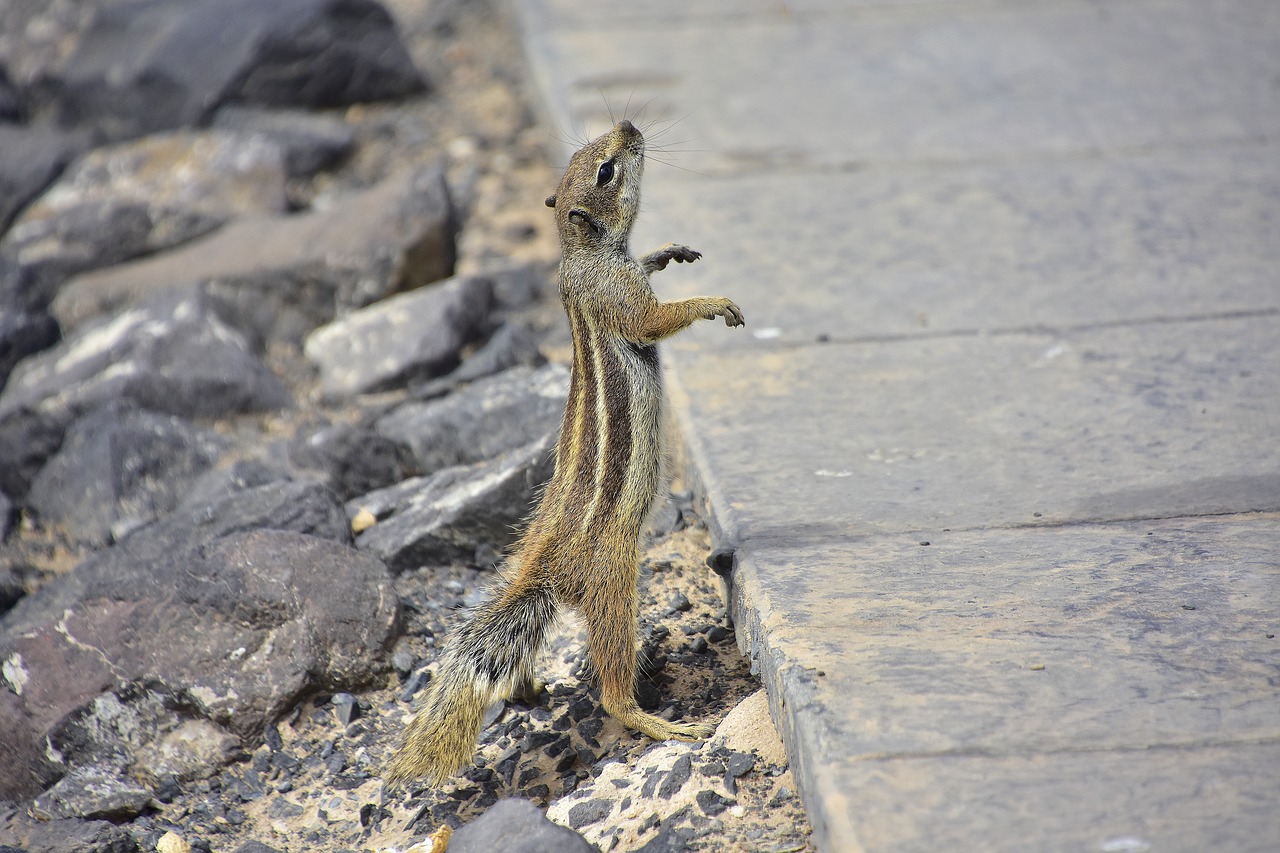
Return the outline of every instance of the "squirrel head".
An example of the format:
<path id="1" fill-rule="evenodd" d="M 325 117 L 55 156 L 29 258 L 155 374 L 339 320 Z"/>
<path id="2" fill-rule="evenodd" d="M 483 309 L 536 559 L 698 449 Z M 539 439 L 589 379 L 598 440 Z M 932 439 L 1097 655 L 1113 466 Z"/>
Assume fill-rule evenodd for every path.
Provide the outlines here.
<path id="1" fill-rule="evenodd" d="M 606 133 L 589 142 L 573 155 L 555 194 L 545 200 L 546 205 L 554 209 L 563 251 L 610 247 L 626 250 L 631 229 L 638 212 L 644 161 L 644 137 L 630 121 L 623 119 Z"/>

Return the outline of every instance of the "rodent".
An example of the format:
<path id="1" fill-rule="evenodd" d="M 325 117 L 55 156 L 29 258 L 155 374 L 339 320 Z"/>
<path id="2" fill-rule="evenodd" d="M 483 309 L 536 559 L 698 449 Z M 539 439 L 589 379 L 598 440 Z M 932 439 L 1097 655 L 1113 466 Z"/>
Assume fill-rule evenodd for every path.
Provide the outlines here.
<path id="1" fill-rule="evenodd" d="M 638 212 L 645 151 L 644 135 L 627 119 L 574 153 L 555 194 L 545 200 L 554 209 L 562 251 L 559 269 L 560 294 L 571 326 L 573 357 L 569 395 L 556 449 L 554 472 L 522 536 L 507 557 L 493 597 L 473 611 L 448 642 L 428 691 L 383 779 L 393 786 L 423 777 L 438 785 L 469 762 L 474 752 L 485 708 L 496 699 L 536 693 L 533 663 L 561 606 L 577 609 L 587 625 L 589 653 L 598 676 L 602 705 L 619 722 L 656 740 L 705 738 L 714 730 L 705 724 L 667 721 L 641 710 L 636 700 L 639 537 L 662 478 L 661 412 L 662 386 L 657 343 L 700 320 L 723 316 L 728 327 L 744 325 L 742 310 L 729 298 L 705 297 L 662 303 L 655 297 L 648 276 L 671 262 L 693 262 L 701 253 L 672 243 L 637 260 L 629 254 L 629 237 Z"/>

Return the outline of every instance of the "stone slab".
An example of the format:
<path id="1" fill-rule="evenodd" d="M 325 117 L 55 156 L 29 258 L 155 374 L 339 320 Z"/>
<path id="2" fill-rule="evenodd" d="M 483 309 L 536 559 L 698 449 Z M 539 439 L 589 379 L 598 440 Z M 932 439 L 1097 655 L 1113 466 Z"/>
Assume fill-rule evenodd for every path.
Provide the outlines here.
<path id="1" fill-rule="evenodd" d="M 823 849 L 844 851 L 954 849 L 1098 850 L 1105 839 L 1126 836 L 1145 839 L 1153 850 L 1266 849 L 1259 839 L 1276 838 L 1280 811 L 1261 807 L 1273 797 L 1280 743 L 1280 706 L 1274 691 L 1280 622 L 1280 514 L 942 534 L 925 546 L 905 536 L 849 540 L 750 540 L 739 549 L 733 596 L 739 643 L 759 666 Z"/>
<path id="2" fill-rule="evenodd" d="M 769 11 L 711 14 L 690 3 L 686 12 L 638 17 L 621 12 L 635 4 L 596 4 L 604 14 L 570 24 L 526 17 L 530 52 L 554 119 L 570 135 L 580 127 L 591 133 L 630 100 L 641 121 L 680 121 L 666 139 L 694 150 L 679 165 L 707 173 L 858 167 L 869 162 L 972 159 L 1043 152 L 1066 153 L 1271 137 L 1280 129 L 1280 90 L 1271 83 L 1280 71 L 1280 7 L 1270 0 L 1236 0 L 1228 12 L 1196 0 L 1143 0 L 1099 5 L 1065 2 L 851 6 L 815 13 L 776 4 Z M 657 96 L 647 113 L 640 106 Z"/>
<path id="3" fill-rule="evenodd" d="M 747 334 L 696 334 L 701 347 L 738 347 L 751 336 L 792 343 L 877 339 L 895 336 L 1279 311 L 1280 227 L 1280 146 L 1214 145 L 1196 151 L 1166 150 L 1114 156 L 974 164 L 946 168 L 925 165 L 833 174 L 806 172 L 711 179 L 680 173 L 649 194 L 633 243 L 639 253 L 669 242 L 686 243 L 704 254 L 693 267 L 671 267 L 653 277 L 655 289 L 665 298 L 721 293 L 737 300 L 747 314 Z M 652 165 L 645 176 L 664 170 Z"/>
<path id="4" fill-rule="evenodd" d="M 762 344 L 733 352 L 677 351 L 672 397 L 685 413 L 686 434 L 708 481 L 717 520 L 730 542 L 747 537 L 857 535 L 919 531 L 926 539 L 942 530 L 1280 509 L 1280 337 L 1275 316 L 1096 328 L 1075 331 L 938 337 L 882 343 L 791 347 Z"/>
<path id="5" fill-rule="evenodd" d="M 1280 747 L 1272 743 L 1108 753 L 1073 752 L 1027 756 L 941 756 L 922 759 L 889 759 L 838 766 L 832 784 L 858 805 L 850 828 L 827 848 L 842 853 L 889 851 L 896 853 L 932 853 L 939 850 L 981 850 L 990 853 L 1078 853 L 1083 850 L 1116 853 L 1231 851 L 1235 853 L 1270 853 L 1280 848 L 1280 809 L 1276 809 L 1274 768 L 1280 763 Z"/>

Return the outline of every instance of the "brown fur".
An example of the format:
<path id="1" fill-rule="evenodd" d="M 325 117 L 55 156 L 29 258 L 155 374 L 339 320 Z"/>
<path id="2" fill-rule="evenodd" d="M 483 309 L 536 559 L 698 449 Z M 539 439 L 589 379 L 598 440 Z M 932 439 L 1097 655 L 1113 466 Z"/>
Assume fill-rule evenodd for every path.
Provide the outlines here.
<path id="1" fill-rule="evenodd" d="M 644 137 L 625 119 L 574 154 L 550 206 L 554 208 L 561 242 L 560 291 L 575 342 L 570 391 L 557 448 L 554 473 L 525 532 L 506 562 L 504 578 L 492 600 L 479 607 L 451 638 L 422 706 L 407 728 L 404 742 L 385 775 L 392 785 L 425 776 L 437 784 L 467 763 L 473 754 L 485 706 L 533 687 L 532 665 L 560 605 L 578 609 L 587 624 L 589 652 L 600 680 L 602 705 L 623 724 L 656 739 L 697 739 L 711 734 L 709 725 L 669 722 L 641 710 L 635 700 L 638 539 L 661 480 L 661 372 L 655 343 L 700 320 L 723 316 L 730 327 L 744 324 L 739 306 L 722 297 L 659 303 L 649 284 L 649 274 L 672 262 L 691 262 L 701 255 L 683 246 L 669 245 L 638 260 L 629 255 L 628 241 L 638 208 L 644 161 Z"/>

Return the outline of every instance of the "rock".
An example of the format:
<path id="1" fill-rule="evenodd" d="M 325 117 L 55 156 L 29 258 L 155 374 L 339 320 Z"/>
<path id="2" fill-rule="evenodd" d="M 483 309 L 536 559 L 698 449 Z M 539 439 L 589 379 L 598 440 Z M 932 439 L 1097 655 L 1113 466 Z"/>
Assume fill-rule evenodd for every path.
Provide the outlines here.
<path id="1" fill-rule="evenodd" d="M 541 353 L 535 333 L 526 326 L 515 323 L 504 323 L 480 349 L 470 355 L 456 368 L 447 375 L 411 388 L 407 397 L 408 402 L 420 402 L 437 399 L 453 391 L 459 386 L 506 370 L 519 365 L 538 368 L 547 362 Z"/>
<path id="2" fill-rule="evenodd" d="M 405 444 L 369 430 L 344 424 L 300 431 L 289 446 L 289 460 L 294 466 L 319 472 L 330 486 L 346 500 L 399 482 L 418 472 L 413 455 Z"/>
<path id="3" fill-rule="evenodd" d="M 0 64 L 0 122 L 19 122 L 23 118 L 23 113 L 20 94 L 12 82 L 6 68 Z"/>
<path id="4" fill-rule="evenodd" d="M 182 836 L 172 830 L 168 830 L 156 843 L 156 853 L 191 853 L 192 847 Z"/>
<path id="5" fill-rule="evenodd" d="M 9 262 L 0 291 L 27 308 L 47 307 L 58 287 L 75 273 L 108 266 L 175 246 L 208 233 L 237 216 L 285 211 L 286 207 L 284 157 L 280 147 L 265 138 L 218 131 L 180 131 L 95 149 L 74 162 L 46 193 L 24 210 L 0 243 L 0 256 Z"/>
<path id="6" fill-rule="evenodd" d="M 485 271 L 485 275 L 492 279 L 496 305 L 503 310 L 514 310 L 526 307 L 537 301 L 544 292 L 548 291 L 555 275 L 555 264 L 536 263 L 502 267 Z"/>
<path id="7" fill-rule="evenodd" d="M 395 296 L 315 330 L 305 341 L 305 354 L 319 369 L 324 390 L 330 395 L 341 396 L 382 390 L 443 375 L 459 364 L 461 347 L 486 332 L 493 294 L 489 280 L 477 277 L 461 277 Z"/>
<path id="8" fill-rule="evenodd" d="M 60 723 L 121 680 L 159 680 L 172 695 L 188 695 L 198 706 L 198 714 L 233 732 L 250 746 L 261 738 L 264 726 L 308 692 L 354 689 L 370 681 L 393 634 L 398 603 L 390 576 L 380 561 L 335 542 L 285 531 L 261 530 L 229 534 L 202 545 L 148 555 L 144 549 L 127 547 L 133 538 L 95 555 L 73 571 L 24 599 L 0 621 L 0 656 L 8 689 L 0 691 L 0 725 L 19 756 L 40 756 L 42 740 L 64 730 Z M 40 780 L 43 767 L 20 766 L 0 781 L 0 799 L 18 799 Z"/>
<path id="9" fill-rule="evenodd" d="M 232 853 L 282 853 L 278 848 L 271 847 L 255 840 L 251 840 L 245 842 L 236 848 Z"/>
<path id="10" fill-rule="evenodd" d="M 220 109 L 213 119 L 213 128 L 234 131 L 241 135 L 252 135 L 266 139 L 279 146 L 284 153 L 285 170 L 290 178 L 308 177 L 339 165 L 353 150 L 355 143 L 355 131 L 339 118 L 296 110 L 267 109 L 231 104 Z"/>
<path id="11" fill-rule="evenodd" d="M 568 815 L 570 827 L 576 829 L 602 820 L 608 816 L 612 809 L 612 805 L 607 799 L 591 799 L 576 804 L 570 808 Z"/>
<path id="12" fill-rule="evenodd" d="M 211 469 L 197 479 L 187 491 L 181 506 L 191 510 L 199 510 L 259 486 L 292 480 L 291 471 L 285 466 L 255 459 L 245 459 L 233 462 L 230 466 Z"/>
<path id="13" fill-rule="evenodd" d="M 724 812 L 729 806 L 734 804 L 735 800 L 723 796 L 712 790 L 705 790 L 698 792 L 695 798 L 699 807 L 704 814 L 710 817 L 714 817 Z"/>
<path id="14" fill-rule="evenodd" d="M 239 738 L 206 718 L 186 719 L 175 728 L 158 737 L 153 735 L 148 743 L 134 753 L 131 774 L 145 783 L 154 792 L 167 780 L 173 780 L 180 783 L 207 777 L 219 767 L 241 755 L 241 744 Z"/>
<path id="15" fill-rule="evenodd" d="M 0 487 L 14 499 L 24 498 L 32 478 L 48 456 L 59 448 L 66 428 L 78 417 L 112 400 L 127 399 L 153 411 L 187 417 L 222 417 L 242 412 L 272 410 L 289 405 L 289 394 L 279 381 L 253 354 L 245 337 L 218 319 L 203 293 L 191 287 L 68 335 L 58 346 L 24 360 L 14 371 L 0 399 L 0 457 L 11 463 L 0 467 Z"/>
<path id="16" fill-rule="evenodd" d="M 0 563 L 0 616 L 9 611 L 17 601 L 27 593 L 21 570 L 15 566 Z M 0 523 L 0 527 L 7 525 L 11 511 L 11 505 L 5 497 L 0 492 L 0 511 L 4 511 L 5 517 Z"/>
<path id="17" fill-rule="evenodd" d="M 692 774 L 691 758 L 687 755 L 682 755 L 677 759 L 669 773 L 663 779 L 656 792 L 658 797 L 665 800 L 670 798 L 679 791 L 690 778 Z"/>
<path id="18" fill-rule="evenodd" d="M 49 315 L 43 312 L 31 313 L 0 308 L 0 391 L 3 390 L 14 367 L 24 358 L 49 347 L 58 341 L 60 334 L 56 321 Z"/>
<path id="19" fill-rule="evenodd" d="M 381 435 L 405 443 L 412 451 L 424 476 L 446 467 L 482 462 L 525 445 L 557 429 L 562 417 L 569 387 L 569 370 L 553 363 L 536 369 L 519 365 L 496 375 L 481 379 L 441 399 L 403 404 L 378 420 L 375 428 Z"/>
<path id="20" fill-rule="evenodd" d="M 456 830 L 449 841 L 449 853 L 490 853 L 497 850 L 506 853 L 588 853 L 599 850 L 572 830 L 549 821 L 538 808 L 528 801 L 514 798 L 500 800 L 480 817 Z"/>
<path id="21" fill-rule="evenodd" d="M 330 107 L 405 96 L 425 90 L 424 80 L 415 69 L 387 11 L 373 0 L 194 0 L 145 0 L 103 5 L 68 57 L 50 72 L 33 94 L 37 110 L 51 112 L 62 126 L 90 126 L 113 141 L 139 136 L 155 131 L 204 123 L 221 103 L 238 102 L 275 106 Z"/>
<path id="22" fill-rule="evenodd" d="M 20 211 L 54 181 L 64 169 L 88 144 L 83 136 L 42 127 L 15 126 L 0 124 L 0 234 L 4 234 Z M 18 307 L 17 292 L 10 293 L 7 288 L 0 288 L 0 307 Z M 8 272 L 0 269 L 0 275 L 8 276 Z"/>
<path id="23" fill-rule="evenodd" d="M 71 425 L 61 448 L 37 474 L 25 502 L 43 523 L 63 525 L 76 540 L 94 545 L 106 544 L 174 509 L 198 475 L 206 471 L 229 446 L 226 440 L 209 431 L 199 430 L 180 418 L 141 411 L 128 402 L 115 402 L 95 410 Z"/>
<path id="24" fill-rule="evenodd" d="M 117 312 L 151 294 L 193 282 L 203 283 L 225 320 L 255 338 L 297 343 L 312 329 L 332 320 L 340 310 L 358 308 L 402 290 L 410 290 L 452 274 L 457 224 L 442 171 L 437 167 L 392 176 L 374 188 L 337 199 L 332 207 L 291 216 L 250 216 L 232 222 L 210 235 L 164 254 L 75 277 L 61 288 L 51 307 L 65 332 L 100 314 Z"/>
<path id="25" fill-rule="evenodd" d="M 553 470 L 554 433 L 505 454 L 488 463 L 465 467 L 446 468 L 426 478 L 415 478 L 347 503 L 348 515 L 368 508 L 380 521 L 357 536 L 356 547 L 380 556 L 392 571 L 397 573 L 420 566 L 475 561 L 478 548 L 504 550 L 515 538 L 514 528 L 529 515 L 537 494 Z"/>
<path id="26" fill-rule="evenodd" d="M 311 481 L 275 480 L 209 501 L 195 489 L 174 512 L 123 540 L 117 547 L 134 559 L 153 560 L 165 552 L 201 545 L 236 532 L 252 530 L 273 530 L 290 531 L 346 544 L 352 541 L 344 509 L 339 497 L 324 484 Z"/>
<path id="27" fill-rule="evenodd" d="M 202 705 L 186 691 L 174 691 L 156 679 L 130 681 L 100 695 L 63 718 L 48 734 L 49 754 L 64 773 L 60 780 L 32 802 L 32 813 L 44 819 L 73 817 L 119 819 L 131 818 L 149 806 L 162 777 L 179 783 L 207 777 L 241 753 L 239 738 L 203 717 Z"/>
<path id="28" fill-rule="evenodd" d="M 754 767 L 756 758 L 752 755 L 744 752 L 734 751 L 729 756 L 727 760 L 726 769 L 727 775 L 732 778 L 737 778 L 742 776 L 751 771 Z"/>
<path id="29" fill-rule="evenodd" d="M 106 821 L 64 820 L 43 821 L 33 818 L 21 811 L 16 811 L 0 825 L 0 845 L 11 845 L 23 853 L 130 853 L 141 851 L 138 844 L 128 830 Z"/>

